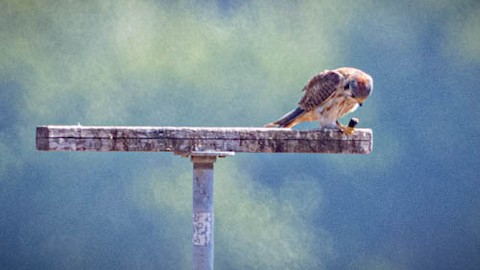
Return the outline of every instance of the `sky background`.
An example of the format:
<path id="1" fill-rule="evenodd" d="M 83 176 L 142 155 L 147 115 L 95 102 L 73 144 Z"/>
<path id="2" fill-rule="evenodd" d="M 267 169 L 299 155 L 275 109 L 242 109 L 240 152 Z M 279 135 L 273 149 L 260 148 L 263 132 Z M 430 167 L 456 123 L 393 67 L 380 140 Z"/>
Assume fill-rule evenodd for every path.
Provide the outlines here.
<path id="1" fill-rule="evenodd" d="M 374 94 L 353 114 L 341 119 L 345 124 L 351 116 L 360 117 L 360 126 L 374 129 L 374 150 L 370 155 L 238 154 L 215 163 L 215 267 L 219 269 L 477 269 L 480 264 L 480 112 L 478 102 L 480 63 L 480 2 L 436 0 L 402 1 L 126 1 L 46 1 L 0 0 L 0 269 L 191 269 L 191 162 L 169 153 L 122 153 L 40 152 L 35 150 L 35 127 L 47 124 L 166 126 L 261 126 L 276 119 L 295 107 L 305 82 L 319 71 L 353 65 L 371 74 L 375 82 Z M 316 128 L 316 124 L 301 124 L 298 129 Z"/>

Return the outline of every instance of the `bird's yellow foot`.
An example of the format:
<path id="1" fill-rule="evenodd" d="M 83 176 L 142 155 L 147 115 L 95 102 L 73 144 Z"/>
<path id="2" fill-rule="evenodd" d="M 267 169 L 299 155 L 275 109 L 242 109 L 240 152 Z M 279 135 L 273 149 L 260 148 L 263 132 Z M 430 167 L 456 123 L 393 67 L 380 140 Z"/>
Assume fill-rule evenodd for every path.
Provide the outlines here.
<path id="1" fill-rule="evenodd" d="M 358 124 L 359 123 L 359 119 L 357 118 L 351 118 L 350 122 L 349 122 L 348 126 L 344 126 L 339 122 L 337 120 L 337 125 L 340 131 L 341 132 L 347 135 L 351 135 L 354 133 L 355 129 L 355 128 Z"/>

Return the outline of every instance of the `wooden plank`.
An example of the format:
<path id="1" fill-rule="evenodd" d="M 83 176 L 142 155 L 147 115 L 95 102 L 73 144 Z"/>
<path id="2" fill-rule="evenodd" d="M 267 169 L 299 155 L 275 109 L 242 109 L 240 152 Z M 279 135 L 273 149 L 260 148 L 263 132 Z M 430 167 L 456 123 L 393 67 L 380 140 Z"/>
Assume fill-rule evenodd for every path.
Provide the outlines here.
<path id="1" fill-rule="evenodd" d="M 129 151 L 168 152 L 187 153 L 209 151 L 264 153 L 345 153 L 367 154 L 372 151 L 373 143 L 373 134 L 371 129 L 356 129 L 353 135 L 345 135 L 334 129 L 314 130 L 296 130 L 280 128 L 258 128 L 230 127 L 221 128 L 213 127 L 156 127 L 90 126 L 37 126 L 36 143 L 37 149 L 43 151 Z"/>

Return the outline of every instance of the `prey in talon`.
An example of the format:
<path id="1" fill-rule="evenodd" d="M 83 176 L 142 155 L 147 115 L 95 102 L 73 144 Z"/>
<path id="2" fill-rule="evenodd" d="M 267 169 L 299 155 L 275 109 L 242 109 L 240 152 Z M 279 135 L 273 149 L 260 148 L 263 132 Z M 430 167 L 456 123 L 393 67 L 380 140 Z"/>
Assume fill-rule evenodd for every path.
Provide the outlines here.
<path id="1" fill-rule="evenodd" d="M 265 125 L 265 127 L 277 127 L 290 128 L 299 123 L 306 122 L 318 121 L 321 129 L 337 129 L 346 134 L 352 134 L 359 119 L 353 118 L 347 127 L 341 125 L 338 119 L 347 114 L 354 111 L 360 106 L 362 106 L 365 101 L 373 92 L 373 80 L 370 75 L 358 69 L 350 67 L 344 67 L 332 70 L 326 70 L 312 77 L 303 88 L 304 93 L 296 108 L 286 114 L 278 120 Z"/>

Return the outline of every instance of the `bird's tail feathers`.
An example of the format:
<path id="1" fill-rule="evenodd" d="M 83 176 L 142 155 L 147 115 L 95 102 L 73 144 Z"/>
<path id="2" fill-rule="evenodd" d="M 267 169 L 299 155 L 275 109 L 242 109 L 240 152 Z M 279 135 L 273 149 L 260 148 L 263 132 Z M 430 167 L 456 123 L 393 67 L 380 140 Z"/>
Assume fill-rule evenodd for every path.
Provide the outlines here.
<path id="1" fill-rule="evenodd" d="M 278 127 L 281 128 L 290 128 L 294 126 L 301 115 L 302 116 L 305 112 L 305 110 L 300 108 L 301 107 L 297 107 L 297 108 L 289 112 L 283 116 L 283 117 L 276 121 L 265 125 L 265 127 L 270 128 Z"/>

